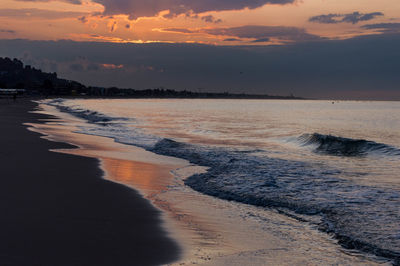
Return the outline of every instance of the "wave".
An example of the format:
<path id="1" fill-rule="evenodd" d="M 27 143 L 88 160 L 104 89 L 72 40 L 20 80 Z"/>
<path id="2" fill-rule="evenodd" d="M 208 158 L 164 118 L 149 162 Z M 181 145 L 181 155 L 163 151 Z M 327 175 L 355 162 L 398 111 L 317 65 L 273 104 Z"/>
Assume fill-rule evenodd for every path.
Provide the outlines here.
<path id="1" fill-rule="evenodd" d="M 228 148 L 185 143 L 148 134 L 132 126 L 128 119 L 120 120 L 129 123 L 103 123 L 101 119 L 107 116 L 88 110 L 89 116 L 81 112 L 79 107 L 58 107 L 57 103 L 53 103 L 61 111 L 65 111 L 87 120 L 89 124 L 80 128 L 80 133 L 109 137 L 120 143 L 138 146 L 155 153 L 185 159 L 194 164 L 208 167 L 208 172 L 192 175 L 184 181 L 186 185 L 199 192 L 226 200 L 231 200 L 247 204 L 273 208 L 300 221 L 314 223 L 315 219 L 311 218 L 308 221 L 305 217 L 320 217 L 320 222 L 314 225 L 320 230 L 331 234 L 338 239 L 338 243 L 345 247 L 371 253 L 391 260 L 396 264 L 400 264 L 400 238 L 397 233 L 400 219 L 398 208 L 400 193 L 395 190 L 359 185 L 343 178 L 346 173 L 340 170 L 325 168 L 305 162 L 273 158 L 269 157 L 267 152 L 259 150 L 240 150 Z M 389 146 L 368 141 L 360 141 L 317 134 L 303 135 L 299 138 L 304 145 L 315 145 L 322 150 L 338 150 L 343 154 L 362 154 L 359 152 L 377 151 L 381 152 Z M 376 145 L 384 145 L 384 148 L 375 148 Z M 347 146 L 357 146 L 351 150 Z M 114 121 L 120 118 L 109 118 Z"/>
<path id="2" fill-rule="evenodd" d="M 94 111 L 86 109 L 83 109 L 78 106 L 67 106 L 63 104 L 67 101 L 64 99 L 54 99 L 52 100 L 46 101 L 46 104 L 57 108 L 59 111 L 68 113 L 85 120 L 90 123 L 109 123 L 113 121 L 126 121 L 130 120 L 128 118 L 120 117 L 115 117 L 107 116 L 104 114 Z"/>
<path id="3" fill-rule="evenodd" d="M 149 150 L 156 153 L 185 159 L 193 163 L 208 167 L 208 172 L 193 175 L 185 180 L 185 184 L 202 193 L 222 199 L 235 201 L 256 206 L 273 208 L 286 215 L 304 222 L 304 216 L 296 216 L 296 214 L 304 215 L 321 216 L 321 222 L 316 225 L 318 229 L 333 235 L 343 247 L 370 253 L 393 260 L 396 264 L 400 263 L 400 239 L 393 238 L 393 234 L 397 229 L 399 216 L 394 200 L 400 197 L 398 192 L 354 184 L 350 181 L 339 178 L 345 173 L 332 169 L 321 169 L 307 163 L 260 156 L 258 152 L 253 153 L 191 144 L 179 142 L 169 139 L 161 139 L 155 146 Z M 386 228 L 378 226 L 385 224 Z"/>
<path id="4" fill-rule="evenodd" d="M 329 135 L 325 135 L 317 133 L 311 134 L 304 134 L 297 138 L 299 142 L 300 140 L 301 145 L 306 146 L 310 145 L 315 147 L 316 152 L 339 156 L 364 156 L 372 153 L 393 156 L 400 156 L 400 149 L 396 148 L 392 146 L 367 140 L 361 139 L 355 139 L 340 137 Z"/>
<path id="5" fill-rule="evenodd" d="M 169 139 L 161 139 L 154 147 L 149 150 L 158 154 L 177 157 L 185 159 L 192 163 L 208 167 L 208 172 L 192 175 L 184 181 L 186 185 L 199 192 L 222 199 L 258 206 L 272 208 L 299 221 L 313 223 L 313 219 L 306 220 L 304 215 L 320 216 L 322 220 L 315 226 L 320 230 L 333 235 L 343 247 L 376 255 L 390 260 L 396 265 L 400 263 L 400 239 L 393 236 L 397 229 L 399 219 L 398 206 L 392 201 L 400 197 L 398 192 L 358 185 L 341 178 L 342 172 L 332 169 L 320 169 L 306 163 L 260 156 L 250 152 L 244 153 L 239 151 L 188 144 L 179 142 Z"/>

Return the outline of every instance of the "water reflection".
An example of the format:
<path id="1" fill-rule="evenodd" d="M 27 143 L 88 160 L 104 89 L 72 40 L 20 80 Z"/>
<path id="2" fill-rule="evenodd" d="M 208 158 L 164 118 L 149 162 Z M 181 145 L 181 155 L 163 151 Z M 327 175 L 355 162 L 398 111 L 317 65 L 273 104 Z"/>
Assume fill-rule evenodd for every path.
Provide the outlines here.
<path id="1" fill-rule="evenodd" d="M 108 177 L 114 181 L 121 183 L 126 184 L 132 187 L 137 188 L 142 191 L 145 190 L 154 193 L 160 193 L 167 188 L 168 182 L 171 178 L 170 169 L 166 167 L 161 166 L 155 167 L 154 164 L 147 163 L 134 161 L 116 159 L 108 158 L 102 158 L 102 166 L 106 171 L 106 177 Z"/>

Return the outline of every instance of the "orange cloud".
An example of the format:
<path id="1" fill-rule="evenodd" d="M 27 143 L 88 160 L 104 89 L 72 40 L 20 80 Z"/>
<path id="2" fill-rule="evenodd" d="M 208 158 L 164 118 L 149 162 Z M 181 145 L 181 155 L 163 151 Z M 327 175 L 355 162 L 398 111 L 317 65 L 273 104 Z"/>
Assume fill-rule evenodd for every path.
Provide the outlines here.
<path id="1" fill-rule="evenodd" d="M 120 69 L 124 67 L 124 65 L 122 64 L 118 65 L 112 64 L 101 64 L 102 67 L 106 69 Z"/>

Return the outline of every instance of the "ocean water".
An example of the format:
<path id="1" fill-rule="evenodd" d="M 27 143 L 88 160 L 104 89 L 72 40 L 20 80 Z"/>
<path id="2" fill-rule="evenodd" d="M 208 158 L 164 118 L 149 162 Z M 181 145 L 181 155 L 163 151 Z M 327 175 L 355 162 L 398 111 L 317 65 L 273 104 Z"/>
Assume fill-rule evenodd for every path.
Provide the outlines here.
<path id="1" fill-rule="evenodd" d="M 45 101 L 49 104 L 83 119 L 87 122 L 79 127 L 79 133 L 109 137 L 120 143 L 138 146 L 155 153 L 185 159 L 194 164 L 208 167 L 208 172 L 192 175 L 184 181 L 186 185 L 199 192 L 219 198 L 273 209 L 303 222 L 315 224 L 315 228 L 335 237 L 343 247 L 357 250 L 389 259 L 395 264 L 400 264 L 400 102 L 310 101 L 181 99 L 133 99 L 71 100 L 57 99 Z"/>

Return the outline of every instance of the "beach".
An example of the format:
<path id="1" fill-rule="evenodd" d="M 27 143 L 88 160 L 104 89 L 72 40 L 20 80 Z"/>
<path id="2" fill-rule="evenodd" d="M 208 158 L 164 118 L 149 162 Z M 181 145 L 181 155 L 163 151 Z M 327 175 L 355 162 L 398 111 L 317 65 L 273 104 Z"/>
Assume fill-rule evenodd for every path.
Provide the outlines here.
<path id="1" fill-rule="evenodd" d="M 154 143 L 154 137 L 137 130 L 140 122 L 155 118 L 156 125 L 167 129 L 164 123 L 172 118 L 164 119 L 167 113 L 157 112 L 148 107 L 166 106 L 169 100 L 127 100 L 128 112 L 110 116 L 106 116 L 107 111 L 115 110 L 114 103 L 120 108 L 123 100 L 100 100 L 103 110 L 98 111 L 91 105 L 98 100 L 68 100 L 56 99 L 48 101 L 40 101 L 38 112 L 58 117 L 45 123 L 28 123 L 28 130 L 44 133 L 46 139 L 56 142 L 70 143 L 78 148 L 72 149 L 58 148 L 51 151 L 57 153 L 81 156 L 92 158 L 99 162 L 98 166 L 104 173 L 102 178 L 134 189 L 154 207 L 160 211 L 161 225 L 165 231 L 180 247 L 180 257 L 167 265 L 287 265 L 319 265 L 323 264 L 366 265 L 385 264 L 388 260 L 343 248 L 333 236 L 317 229 L 322 220 L 317 216 L 309 216 L 288 212 L 283 209 L 268 208 L 241 203 L 236 200 L 226 200 L 194 190 L 187 182 L 193 178 L 211 174 L 215 176 L 214 170 L 199 163 L 192 163 L 178 154 L 167 157 L 158 151 L 154 152 L 149 148 L 143 148 L 142 143 Z M 175 152 L 185 152 L 185 146 L 181 143 L 155 138 L 160 151 L 169 145 L 173 146 Z M 214 102 L 170 100 L 175 104 L 210 104 Z M 140 104 L 151 115 L 143 120 L 128 117 L 141 117 Z M 235 172 L 239 173 L 240 169 L 232 168 L 233 172 L 226 169 L 221 172 L 235 178 Z M 54 102 L 71 102 L 72 109 L 59 105 L 52 106 Z M 246 153 L 239 153 L 238 163 L 247 163 Z M 231 154 L 225 153 L 218 158 L 231 161 Z M 189 129 L 196 128 L 196 122 L 192 122 Z M 277 163 L 276 159 L 270 159 L 269 164 Z M 274 175 L 274 169 L 271 168 L 269 175 Z M 197 150 L 195 154 L 201 155 L 201 150 Z M 219 106 L 224 102 L 216 101 Z M 257 174 L 254 168 L 251 173 Z M 303 171 L 299 171 L 300 178 Z M 175 123 L 174 126 L 183 125 Z"/>
<path id="2" fill-rule="evenodd" d="M 42 100 L 34 101 L 19 99 L 17 103 L 6 102 L 0 108 L 0 120 L 3 130 L 1 157 L 3 177 L 0 186 L 2 199 L 0 205 L 2 213 L 0 236 L 0 265 L 237 265 L 330 265 L 334 264 L 353 265 L 375 265 L 390 264 L 386 259 L 342 247 L 334 237 L 318 229 L 319 218 L 224 199 L 196 191 L 185 183 L 191 178 L 212 172 L 209 167 L 192 163 L 185 159 L 158 154 L 135 145 L 127 145 L 113 138 L 89 133 L 82 134 L 81 130 L 94 126 L 113 132 L 121 132 L 132 140 L 149 140 L 136 132 L 134 137 L 127 131 L 115 131 L 121 124 L 108 121 L 98 112 L 94 112 L 97 123 L 93 124 L 85 120 L 93 113 L 78 108 L 79 117 L 74 113 L 62 111 Z M 131 123 L 136 120 L 125 120 Z"/>
<path id="3" fill-rule="evenodd" d="M 36 108 L 37 104 L 29 100 L 20 99 L 15 103 L 3 101 L 0 106 L 1 142 L 0 156 L 1 166 L 0 193 L 1 197 L 0 206 L 0 265 L 156 265 L 169 263 L 179 258 L 180 249 L 176 242 L 169 238 L 161 225 L 160 211 L 155 208 L 136 191 L 126 186 L 105 180 L 97 159 L 73 155 L 51 152 L 50 149 L 70 149 L 75 147 L 64 143 L 55 142 L 40 138 L 40 134 L 27 130 L 25 123 L 41 123 L 45 121 L 55 121 L 54 117 L 29 112 Z"/>

